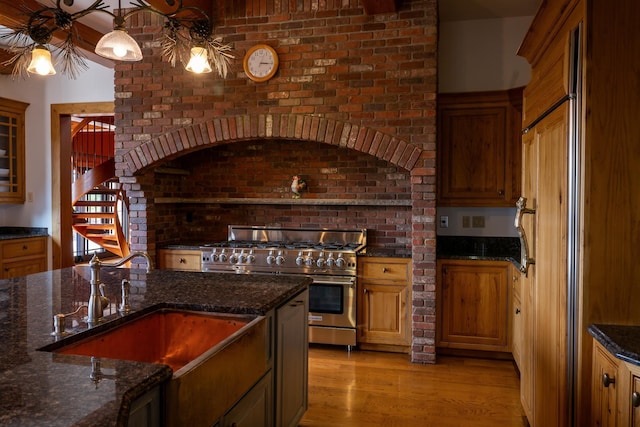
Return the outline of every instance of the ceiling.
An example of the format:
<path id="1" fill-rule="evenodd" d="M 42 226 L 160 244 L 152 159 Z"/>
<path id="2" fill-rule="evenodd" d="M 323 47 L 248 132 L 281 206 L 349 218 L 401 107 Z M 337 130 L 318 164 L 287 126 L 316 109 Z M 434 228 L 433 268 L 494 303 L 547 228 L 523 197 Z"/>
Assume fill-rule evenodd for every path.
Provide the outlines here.
<path id="1" fill-rule="evenodd" d="M 523 16 L 531 16 L 535 15 L 542 0 L 438 0 L 440 22 L 469 20 L 490 19 Z"/>
<path id="2" fill-rule="evenodd" d="M 542 0 L 438 0 L 440 20 L 444 22 L 470 20 L 504 18 L 502 17 L 530 16 L 535 15 L 538 7 Z M 102 34 L 111 30 L 112 24 L 110 17 L 106 14 L 95 13 L 87 16 L 80 21 L 91 31 L 96 30 Z M 375 13 L 386 12 L 388 8 L 395 9 L 394 3 L 401 4 L 401 0 L 362 0 L 367 13 Z M 15 15 L 14 10 L 18 10 L 12 0 L 0 0 L 0 21 L 9 14 Z M 12 56 L 0 48 L 0 74 L 11 74 L 10 68 L 1 64 Z M 103 0 L 111 8 L 117 7 L 118 0 Z M 106 65 L 110 65 L 94 55 L 91 59 Z M 13 16 L 14 19 L 25 19 L 22 10 L 19 11 L 22 16 Z M 42 3 L 46 3 L 46 0 L 38 0 Z M 129 4 L 126 0 L 121 3 Z M 76 4 L 75 8 L 82 8 Z M 98 33 L 96 40 L 100 37 Z M 83 4 L 80 0 L 78 3 Z"/>

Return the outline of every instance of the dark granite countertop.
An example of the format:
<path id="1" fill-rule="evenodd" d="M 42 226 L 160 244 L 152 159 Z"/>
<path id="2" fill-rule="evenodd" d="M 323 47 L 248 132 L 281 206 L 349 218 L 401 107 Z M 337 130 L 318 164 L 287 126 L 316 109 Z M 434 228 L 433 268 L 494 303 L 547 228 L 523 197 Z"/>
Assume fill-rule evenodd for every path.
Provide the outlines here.
<path id="1" fill-rule="evenodd" d="M 48 232 L 47 228 L 33 227 L 0 227 L 0 240 L 4 240 L 22 238 L 31 237 L 48 236 Z"/>
<path id="2" fill-rule="evenodd" d="M 412 254 L 411 249 L 403 248 L 393 248 L 371 247 L 365 247 L 363 250 L 358 252 L 358 256 L 367 257 L 380 257 L 403 258 L 411 258 Z"/>
<path id="3" fill-rule="evenodd" d="M 519 270 L 520 266 L 520 242 L 518 238 L 508 237 L 482 237 L 460 236 L 438 236 L 436 242 L 436 259 L 443 259 L 483 260 L 488 261 L 505 261 L 513 263 Z"/>
<path id="4" fill-rule="evenodd" d="M 57 354 L 36 350 L 56 341 L 51 335 L 53 314 L 72 312 L 78 307 L 87 303 L 90 292 L 88 267 L 74 267 L 0 281 L 0 425 L 51 426 L 123 426 L 129 404 L 144 393 L 172 377 L 172 369 L 164 365 L 102 359 L 102 371 L 107 377 L 96 386 L 90 379 L 91 364 L 89 357 Z M 105 322 L 87 332 L 87 323 L 82 320 L 84 309 L 77 315 L 66 319 L 66 327 L 72 334 L 97 332 L 122 320 L 116 309 L 120 299 L 120 283 L 123 278 L 130 278 L 132 315 L 156 307 L 166 307 L 205 311 L 231 312 L 262 315 L 275 308 L 308 286 L 312 280 L 299 276 L 242 275 L 217 273 L 181 272 L 158 270 L 150 272 L 108 267 L 102 269 L 101 278 L 106 285 L 106 294 L 112 303 L 105 311 Z"/>
<path id="5" fill-rule="evenodd" d="M 640 326 L 620 325 L 594 324 L 589 327 L 589 333 L 599 342 L 612 354 L 616 357 L 627 362 L 640 366 Z"/>

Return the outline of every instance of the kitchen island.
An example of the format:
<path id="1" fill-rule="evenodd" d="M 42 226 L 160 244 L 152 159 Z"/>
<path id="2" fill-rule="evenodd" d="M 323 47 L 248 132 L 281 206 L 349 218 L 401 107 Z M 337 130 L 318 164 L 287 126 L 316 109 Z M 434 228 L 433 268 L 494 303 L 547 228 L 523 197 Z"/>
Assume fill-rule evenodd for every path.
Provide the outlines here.
<path id="1" fill-rule="evenodd" d="M 96 381 L 89 378 L 92 370 L 91 358 L 87 356 L 64 355 L 37 350 L 57 341 L 51 334 L 53 327 L 53 316 L 59 313 L 70 313 L 87 303 L 90 293 L 90 272 L 88 267 L 79 266 L 0 281 L 0 425 L 95 426 L 111 426 L 126 425 L 131 405 L 135 400 L 172 378 L 172 370 L 166 365 L 106 359 L 101 360 L 102 380 Z M 99 331 L 111 322 L 116 323 L 126 320 L 117 312 L 121 291 L 121 280 L 127 279 L 131 282 L 130 302 L 133 313 L 154 307 L 213 312 L 265 315 L 283 304 L 307 288 L 311 280 L 304 277 L 194 273 L 157 270 L 147 273 L 143 270 L 134 270 L 103 267 L 101 275 L 110 304 L 105 311 L 105 321 L 91 330 Z M 83 321 L 84 308 L 79 313 L 66 319 L 66 330 L 71 333 L 66 339 L 73 339 L 74 334 L 87 333 L 87 323 Z"/>

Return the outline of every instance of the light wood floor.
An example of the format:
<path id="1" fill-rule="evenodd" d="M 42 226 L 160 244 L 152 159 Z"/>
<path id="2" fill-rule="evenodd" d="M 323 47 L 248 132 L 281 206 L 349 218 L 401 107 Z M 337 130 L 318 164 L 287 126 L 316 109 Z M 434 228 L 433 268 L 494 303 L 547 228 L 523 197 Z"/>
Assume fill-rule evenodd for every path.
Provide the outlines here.
<path id="1" fill-rule="evenodd" d="M 303 427 L 351 426 L 410 427 L 483 427 L 487 426 L 510 427 L 527 426 L 519 399 L 519 381 L 513 362 L 445 356 L 439 357 L 435 365 L 411 364 L 408 355 L 354 350 L 350 353 L 343 347 L 323 347 L 311 346 L 309 354 L 309 409 L 298 426 Z"/>

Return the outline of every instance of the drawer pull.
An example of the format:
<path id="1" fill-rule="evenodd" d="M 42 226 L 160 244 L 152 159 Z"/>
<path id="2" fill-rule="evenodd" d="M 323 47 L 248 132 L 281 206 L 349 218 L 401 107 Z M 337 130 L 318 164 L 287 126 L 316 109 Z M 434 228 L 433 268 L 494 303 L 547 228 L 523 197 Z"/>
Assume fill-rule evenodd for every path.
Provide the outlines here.
<path id="1" fill-rule="evenodd" d="M 26 245 L 27 244 L 23 245 L 22 249 L 24 250 L 28 250 L 28 246 Z"/>
<path id="2" fill-rule="evenodd" d="M 382 270 L 383 273 L 385 273 L 389 270 L 385 267 L 383 267 Z"/>
<path id="3" fill-rule="evenodd" d="M 632 406 L 635 407 L 639 407 L 640 405 L 640 393 L 636 392 L 633 392 L 632 395 Z"/>
<path id="4" fill-rule="evenodd" d="M 615 379 L 614 377 L 610 377 L 607 373 L 604 373 L 603 376 L 603 384 L 605 388 L 609 387 L 609 385 L 615 384 Z"/>
<path id="5" fill-rule="evenodd" d="M 180 258 L 179 261 L 179 263 L 184 264 L 186 263 L 186 259 L 184 258 Z"/>

